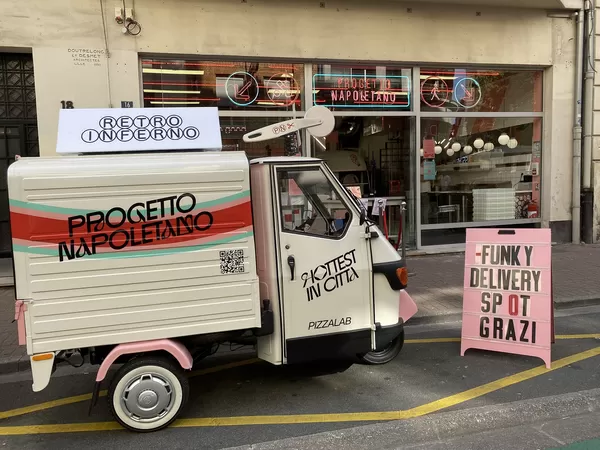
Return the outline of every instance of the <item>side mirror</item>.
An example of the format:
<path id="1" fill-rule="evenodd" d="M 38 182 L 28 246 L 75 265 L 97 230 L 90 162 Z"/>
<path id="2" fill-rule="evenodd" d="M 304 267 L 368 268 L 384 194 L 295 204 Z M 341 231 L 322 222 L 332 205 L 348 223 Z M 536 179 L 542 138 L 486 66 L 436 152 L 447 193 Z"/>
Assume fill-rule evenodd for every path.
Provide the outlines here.
<path id="1" fill-rule="evenodd" d="M 361 208 L 360 219 L 360 225 L 363 225 L 366 221 L 366 212 L 365 210 Z"/>

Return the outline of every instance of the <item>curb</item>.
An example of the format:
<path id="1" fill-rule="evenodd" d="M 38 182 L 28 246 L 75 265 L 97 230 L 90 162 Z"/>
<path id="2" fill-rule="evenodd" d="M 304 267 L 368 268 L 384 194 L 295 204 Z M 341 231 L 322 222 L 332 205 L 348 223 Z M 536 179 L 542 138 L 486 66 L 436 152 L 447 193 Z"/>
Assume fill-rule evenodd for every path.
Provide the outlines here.
<path id="1" fill-rule="evenodd" d="M 370 450 L 374 448 L 389 449 L 408 445 L 425 449 L 428 442 L 439 441 L 439 436 L 449 439 L 476 434 L 491 430 L 504 429 L 517 425 L 528 425 L 592 413 L 600 410 L 600 388 L 586 391 L 518 401 L 507 403 L 433 414 L 415 418 L 354 427 L 350 424 L 344 429 L 256 444 L 249 446 L 232 447 L 227 450 L 251 449 L 256 450 L 341 449 Z"/>
<path id="2" fill-rule="evenodd" d="M 417 316 L 412 318 L 407 322 L 406 326 L 426 325 L 458 322 L 462 320 L 462 312 L 457 312 L 457 313 L 423 316 Z M 555 302 L 555 311 L 558 311 L 572 309 L 583 307 L 596 306 L 600 305 L 600 297 L 588 297 L 590 298 L 578 299 L 569 299 Z"/>
<path id="3" fill-rule="evenodd" d="M 462 312 L 441 315 L 423 316 L 412 317 L 407 323 L 407 327 L 413 326 L 439 324 L 458 322 L 462 320 Z M 12 373 L 23 372 L 29 372 L 31 368 L 28 355 L 7 358 L 0 361 L 0 375 L 4 375 Z M 600 305 L 600 297 L 589 297 L 591 298 L 564 300 L 555 304 L 555 310 L 564 310 L 592 306 L 596 306 Z"/>
<path id="4" fill-rule="evenodd" d="M 0 375 L 3 375 L 20 372 L 29 372 L 31 369 L 29 358 L 26 354 L 21 356 L 15 356 L 4 359 L 0 362 Z"/>

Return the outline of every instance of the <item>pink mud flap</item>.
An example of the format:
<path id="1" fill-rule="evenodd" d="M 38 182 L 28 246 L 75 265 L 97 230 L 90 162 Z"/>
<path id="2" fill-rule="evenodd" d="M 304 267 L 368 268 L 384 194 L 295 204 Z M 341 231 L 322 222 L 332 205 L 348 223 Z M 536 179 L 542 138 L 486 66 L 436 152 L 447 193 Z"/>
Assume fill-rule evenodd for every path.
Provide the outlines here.
<path id="1" fill-rule="evenodd" d="M 399 314 L 400 318 L 402 318 L 405 323 L 417 313 L 418 309 L 417 305 L 408 293 L 404 290 L 400 291 L 399 310 Z"/>
<path id="2" fill-rule="evenodd" d="M 15 321 L 17 321 L 18 335 L 18 345 L 26 345 L 26 337 L 25 326 L 24 313 L 26 310 L 26 306 L 22 299 L 15 302 Z"/>

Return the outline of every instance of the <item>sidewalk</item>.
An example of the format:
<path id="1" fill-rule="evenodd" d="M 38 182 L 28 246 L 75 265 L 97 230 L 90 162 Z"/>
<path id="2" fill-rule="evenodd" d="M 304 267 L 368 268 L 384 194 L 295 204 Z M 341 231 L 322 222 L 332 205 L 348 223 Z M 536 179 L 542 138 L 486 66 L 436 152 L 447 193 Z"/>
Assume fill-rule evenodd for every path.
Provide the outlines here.
<path id="1" fill-rule="evenodd" d="M 462 308 L 462 295 L 464 268 L 464 253 L 459 254 L 433 255 L 407 258 L 407 263 L 410 273 L 408 291 L 419 307 L 419 312 L 410 322 L 411 324 L 441 322 L 460 319 Z M 600 304 L 600 245 L 555 245 L 552 250 L 553 264 L 553 284 L 555 305 L 556 309 L 578 306 Z"/>
<path id="2" fill-rule="evenodd" d="M 464 268 L 464 254 L 449 254 L 414 257 L 407 258 L 410 274 L 408 291 L 420 308 L 415 318 L 411 319 L 410 324 L 441 322 L 460 319 L 462 307 L 462 288 Z M 553 247 L 554 298 L 557 309 L 568 307 L 600 304 L 600 245 L 586 246 L 561 245 Z M 29 363 L 24 347 L 17 346 L 17 333 L 16 324 L 11 323 L 14 317 L 14 288 L 0 288 L 0 374 L 17 371 L 29 371 Z"/>

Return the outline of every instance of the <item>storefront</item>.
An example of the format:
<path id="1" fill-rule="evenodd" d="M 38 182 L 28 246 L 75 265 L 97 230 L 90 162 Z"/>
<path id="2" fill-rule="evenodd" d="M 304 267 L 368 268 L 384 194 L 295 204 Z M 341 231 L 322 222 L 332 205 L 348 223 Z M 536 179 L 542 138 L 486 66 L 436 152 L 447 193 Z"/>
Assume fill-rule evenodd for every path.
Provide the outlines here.
<path id="1" fill-rule="evenodd" d="M 244 150 L 250 158 L 271 155 L 311 155 L 326 159 L 341 181 L 366 199 L 386 198 L 388 231 L 393 240 L 398 235 L 400 204 L 406 202 L 405 239 L 410 248 L 435 248 L 463 244 L 467 227 L 551 227 L 555 242 L 570 242 L 572 229 L 574 157 L 573 153 L 577 24 L 572 13 L 576 0 L 523 0 L 519 9 L 513 0 L 438 0 L 414 2 L 397 0 L 343 1 L 206 0 L 195 2 L 151 0 L 81 0 L 70 15 L 56 15 L 54 2 L 30 0 L 35 17 L 10 15 L 20 7 L 18 0 L 6 0 L 1 4 L 10 19 L 0 40 L 0 51 L 30 53 L 35 71 L 35 104 L 41 156 L 55 155 L 58 117 L 61 108 L 218 106 L 220 112 L 224 150 Z M 244 143 L 241 136 L 246 132 L 295 115 L 299 117 L 312 105 L 328 106 L 336 117 L 335 131 L 325 139 L 315 139 L 304 134 L 257 144 Z M 124 28 L 123 13 L 132 21 Z"/>
<path id="2" fill-rule="evenodd" d="M 467 227 L 536 227 L 541 223 L 541 182 L 543 107 L 543 70 L 454 67 L 433 68 L 393 64 L 354 64 L 338 61 L 313 63 L 256 59 L 241 61 L 225 59 L 208 61 L 197 57 L 173 58 L 153 56 L 140 58 L 144 107 L 183 106 L 217 106 L 220 111 L 224 150 L 244 150 L 250 158 L 302 154 L 323 158 L 342 183 L 373 205 L 374 199 L 386 199 L 386 222 L 390 237 L 395 238 L 399 231 L 401 202 L 406 202 L 405 240 L 409 248 L 463 244 Z M 244 133 L 287 117 L 299 116 L 313 104 L 329 107 L 336 117 L 336 127 L 332 135 L 322 139 L 290 136 L 259 145 L 244 143 L 241 138 Z"/>

